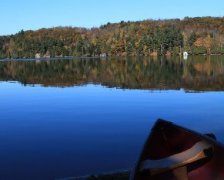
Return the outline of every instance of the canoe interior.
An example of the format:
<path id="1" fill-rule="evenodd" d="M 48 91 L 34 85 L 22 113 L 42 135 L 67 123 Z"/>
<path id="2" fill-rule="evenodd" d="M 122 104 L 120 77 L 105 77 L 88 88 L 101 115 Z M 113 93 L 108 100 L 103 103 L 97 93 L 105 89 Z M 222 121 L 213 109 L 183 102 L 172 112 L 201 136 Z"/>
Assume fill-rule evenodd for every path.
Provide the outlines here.
<path id="1" fill-rule="evenodd" d="M 132 173 L 130 179 L 132 180 L 159 179 L 184 179 L 191 179 L 189 180 L 203 179 L 207 180 L 222 179 L 224 180 L 224 150 L 222 145 L 218 144 L 215 140 L 210 137 L 203 135 L 182 127 L 174 124 L 168 121 L 162 120 L 158 120 L 153 127 L 135 167 Z"/>

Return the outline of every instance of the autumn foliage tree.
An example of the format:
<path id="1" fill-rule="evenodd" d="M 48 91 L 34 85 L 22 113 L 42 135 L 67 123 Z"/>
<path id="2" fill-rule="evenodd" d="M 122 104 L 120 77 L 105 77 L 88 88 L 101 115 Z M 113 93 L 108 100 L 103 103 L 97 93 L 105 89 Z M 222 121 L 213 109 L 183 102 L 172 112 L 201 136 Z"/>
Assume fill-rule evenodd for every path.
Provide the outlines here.
<path id="1" fill-rule="evenodd" d="M 133 22 L 108 23 L 98 28 L 86 29 L 87 28 L 59 27 L 46 29 L 42 29 L 35 31 L 21 31 L 16 34 L 8 36 L 0 36 L 0 58 L 23 58 L 46 57 L 80 56 L 98 56 L 103 53 L 107 54 L 109 56 L 148 56 L 165 55 L 169 54 L 174 55 L 179 55 L 184 49 L 193 54 L 224 54 L 224 18 L 204 17 L 198 18 L 200 17 L 192 18 L 187 17 L 181 20 L 180 19 L 158 20 L 149 20 Z"/>

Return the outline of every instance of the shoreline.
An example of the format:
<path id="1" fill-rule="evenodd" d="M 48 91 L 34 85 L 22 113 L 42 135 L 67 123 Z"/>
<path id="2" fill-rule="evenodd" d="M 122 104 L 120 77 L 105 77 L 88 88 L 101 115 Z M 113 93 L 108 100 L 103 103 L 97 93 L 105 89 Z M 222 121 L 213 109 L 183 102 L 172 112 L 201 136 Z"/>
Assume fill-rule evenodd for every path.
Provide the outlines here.
<path id="1" fill-rule="evenodd" d="M 9 61 L 33 61 L 56 60 L 64 60 L 81 59 L 100 59 L 115 58 L 137 58 L 135 57 L 144 58 L 157 58 L 162 57 L 169 58 L 176 57 L 180 57 L 184 58 L 181 56 L 168 56 L 170 57 L 164 56 L 108 56 L 104 57 L 96 56 L 67 56 L 65 57 L 57 57 L 35 58 L 4 58 L 0 59 L 0 62 Z M 187 57 L 202 56 L 208 57 L 211 56 L 224 56 L 224 54 L 191 54 Z"/>
<path id="2" fill-rule="evenodd" d="M 65 60 L 80 59 L 97 59 L 101 57 L 91 57 L 79 56 L 81 57 L 76 56 L 72 57 L 74 56 L 70 56 L 68 57 L 60 57 L 44 58 L 6 58 L 0 59 L 0 61 L 42 61 L 47 60 L 45 61 L 50 60 Z"/>

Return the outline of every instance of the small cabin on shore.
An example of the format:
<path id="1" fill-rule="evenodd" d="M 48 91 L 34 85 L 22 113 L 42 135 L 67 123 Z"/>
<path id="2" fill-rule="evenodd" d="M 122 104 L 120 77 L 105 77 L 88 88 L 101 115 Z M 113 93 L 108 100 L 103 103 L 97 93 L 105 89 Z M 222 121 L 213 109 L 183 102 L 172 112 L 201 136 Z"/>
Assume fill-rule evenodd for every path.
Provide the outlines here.
<path id="1" fill-rule="evenodd" d="M 189 52 L 185 51 L 183 53 L 183 58 L 186 59 L 188 58 L 188 53 Z"/>
<path id="2" fill-rule="evenodd" d="M 35 56 L 36 60 L 37 59 L 41 58 L 41 54 L 40 53 L 36 53 Z"/>
<path id="3" fill-rule="evenodd" d="M 101 52 L 100 57 L 103 58 L 107 57 L 107 54 L 106 53 L 102 53 Z"/>

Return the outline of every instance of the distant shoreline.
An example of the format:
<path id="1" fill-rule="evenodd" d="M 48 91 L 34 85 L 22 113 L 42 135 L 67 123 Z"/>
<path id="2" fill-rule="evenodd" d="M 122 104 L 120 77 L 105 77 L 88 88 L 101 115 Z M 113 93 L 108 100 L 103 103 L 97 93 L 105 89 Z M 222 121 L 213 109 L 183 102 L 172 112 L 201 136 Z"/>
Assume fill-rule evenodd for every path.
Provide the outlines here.
<path id="1" fill-rule="evenodd" d="M 101 57 L 86 57 L 82 56 L 78 57 L 79 56 L 75 57 L 70 56 L 68 57 L 60 57 L 44 58 L 6 58 L 0 59 L 0 61 L 39 61 L 37 60 L 41 61 L 44 60 L 42 61 L 47 60 L 45 61 L 50 60 L 65 60 L 80 59 L 96 59 Z"/>
<path id="2" fill-rule="evenodd" d="M 116 58 L 157 58 L 161 57 L 168 58 L 176 57 L 180 57 L 180 56 L 176 55 L 174 56 L 168 56 L 170 57 L 164 56 L 109 56 L 105 57 L 95 56 L 72 56 L 60 57 L 56 57 L 38 58 L 4 58 L 0 59 L 0 62 L 7 61 L 39 61 L 56 60 L 64 60 L 81 59 L 99 59 Z M 224 56 L 224 54 L 195 54 L 193 55 L 189 55 L 189 57 L 200 56 L 207 56 L 205 57 L 214 56 Z"/>

